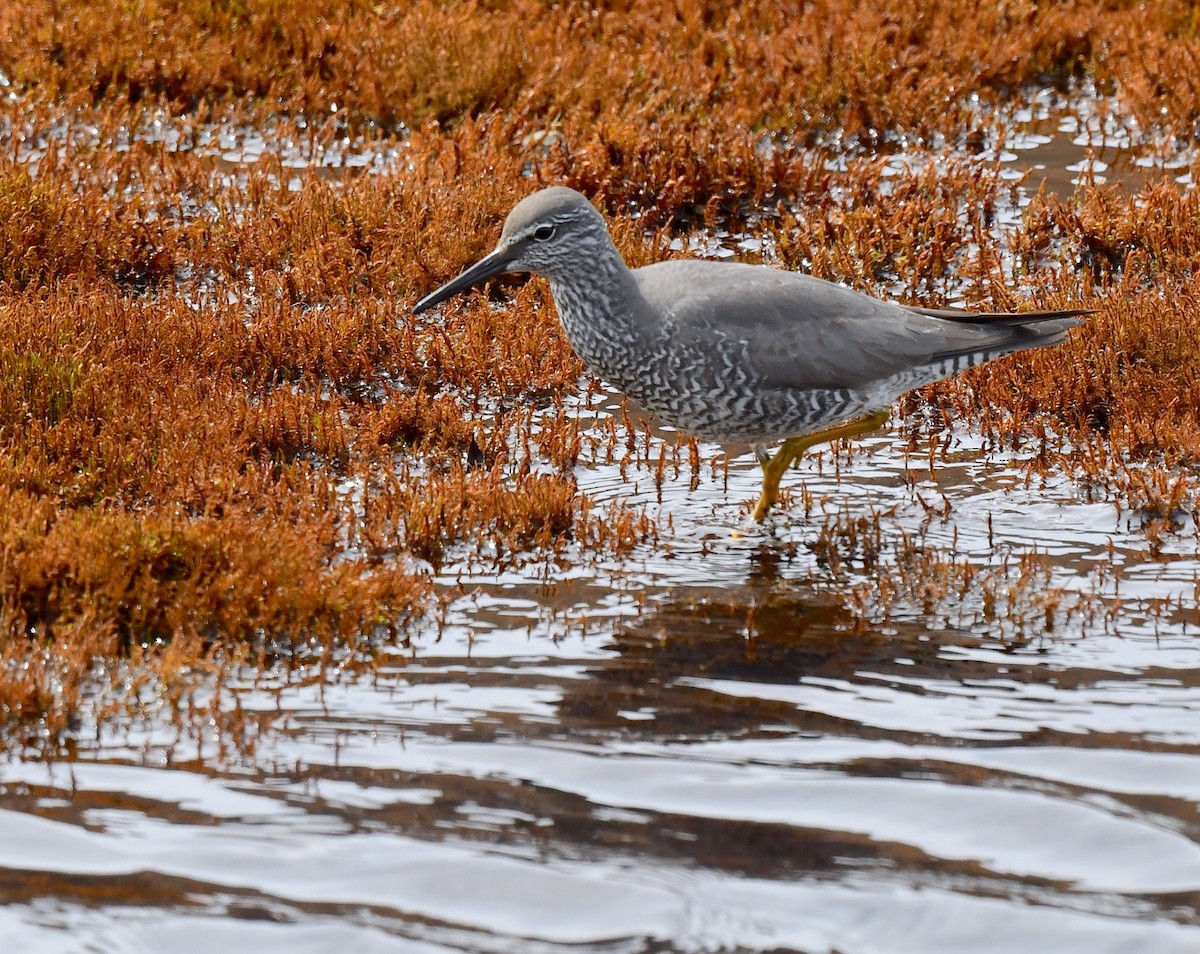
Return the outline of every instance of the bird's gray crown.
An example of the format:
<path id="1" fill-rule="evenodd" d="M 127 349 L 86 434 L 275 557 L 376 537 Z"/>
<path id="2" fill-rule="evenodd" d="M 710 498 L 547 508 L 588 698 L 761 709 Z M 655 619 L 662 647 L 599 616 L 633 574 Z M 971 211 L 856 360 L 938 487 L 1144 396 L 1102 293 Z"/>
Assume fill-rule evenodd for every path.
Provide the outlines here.
<path id="1" fill-rule="evenodd" d="M 601 215 L 581 193 L 566 187 L 550 187 L 528 196 L 514 207 L 505 220 L 501 236 L 501 243 L 506 244 L 530 235 L 540 227 L 548 225 L 555 226 L 573 222 L 594 224 L 608 230 Z"/>
<path id="2" fill-rule="evenodd" d="M 552 288 L 555 281 L 587 282 L 598 271 L 613 281 L 613 274 L 624 268 L 601 215 L 582 194 L 565 187 L 551 187 L 538 192 L 521 201 L 507 217 L 494 255 L 505 261 L 507 270 L 539 274 L 551 280 Z"/>

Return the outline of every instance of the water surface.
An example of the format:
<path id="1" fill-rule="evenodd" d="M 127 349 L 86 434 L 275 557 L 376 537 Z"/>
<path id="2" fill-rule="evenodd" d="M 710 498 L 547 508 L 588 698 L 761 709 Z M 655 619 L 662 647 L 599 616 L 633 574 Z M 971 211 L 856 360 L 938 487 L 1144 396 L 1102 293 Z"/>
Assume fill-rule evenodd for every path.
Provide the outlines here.
<path id="1" fill-rule="evenodd" d="M 748 455 L 691 491 L 687 474 L 666 480 L 663 496 L 620 479 L 615 465 L 580 468 L 584 489 L 598 497 L 643 494 L 671 542 L 626 561 L 580 563 L 560 575 L 533 566 L 498 576 L 462 564 L 443 570 L 447 615 L 371 677 L 319 685 L 245 685 L 239 703 L 278 725 L 250 755 L 213 759 L 213 742 L 179 743 L 168 726 L 149 724 L 81 743 L 72 763 L 8 763 L 0 796 L 0 931 L 14 951 L 218 950 L 234 942 L 266 950 L 543 951 L 921 951 L 1192 952 L 1200 947 L 1200 696 L 1195 539 L 1180 533 L 1175 550 L 1151 559 L 1144 538 L 1107 504 L 1083 504 L 1068 483 L 1010 490 L 1012 464 L 962 437 L 933 475 L 909 481 L 907 441 L 888 432 L 865 441 L 850 460 L 810 459 L 796 476 L 821 503 L 807 520 L 794 511 L 764 532 L 733 536 L 758 478 Z M 844 513 L 879 513 L 885 539 L 919 535 L 929 548 L 957 537 L 956 553 L 1009 587 L 1015 607 L 1053 588 L 1105 606 L 1104 614 L 1066 614 L 1049 629 L 992 619 L 972 594 L 892 607 L 884 618 L 845 605 L 845 583 L 874 576 L 860 567 L 833 578 L 812 549 L 820 527 Z M 1038 550 L 1045 578 L 1028 594 L 998 555 Z M 931 519 L 917 495 L 950 499 L 950 514 Z M 1121 566 L 1118 584 L 1098 564 Z"/>
<path id="2" fill-rule="evenodd" d="M 1195 526 L 1187 516 L 1156 542 L 1141 521 L 1065 477 L 1027 477 L 1027 451 L 998 452 L 968 430 L 937 438 L 934 461 L 897 426 L 857 443 L 852 454 L 812 454 L 786 482 L 796 500 L 759 531 L 742 526 L 759 481 L 751 455 L 702 445 L 700 470 L 649 467 L 586 459 L 577 470 L 582 493 L 647 509 L 661 537 L 621 558 L 569 552 L 504 566 L 465 552 L 436 574 L 445 607 L 366 675 L 247 674 L 228 694 L 263 731 L 253 746 L 231 748 L 215 731 L 183 732 L 165 718 L 78 733 L 71 758 L 0 765 L 0 940 L 5 951 L 568 952 L 734 951 L 1159 953 L 1200 951 L 1200 567 Z M 1120 145 L 1107 125 L 1044 132 L 1032 107 L 1009 161 L 1019 173 L 1042 164 L 1079 178 L 1061 151 Z M 601 393 L 581 417 L 620 413 L 614 397 Z M 226 164 L 242 146 L 214 137 Z M 654 431 L 651 459 L 674 438 Z"/>

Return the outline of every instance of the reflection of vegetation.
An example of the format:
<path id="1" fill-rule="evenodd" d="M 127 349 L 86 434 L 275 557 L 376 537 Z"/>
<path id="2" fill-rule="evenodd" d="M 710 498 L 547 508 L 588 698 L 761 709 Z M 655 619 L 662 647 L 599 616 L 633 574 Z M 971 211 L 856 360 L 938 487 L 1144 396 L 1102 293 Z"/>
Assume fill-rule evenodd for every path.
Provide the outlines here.
<path id="1" fill-rule="evenodd" d="M 1198 45 L 1192 6 L 1158 0 L 1127 10 L 1100 3 L 981 3 L 967 19 L 947 0 L 787 3 L 736 2 L 607 10 L 537 3 L 83 2 L 18 1 L 0 7 L 0 117 L 9 147 L 0 161 L 0 629 L 0 707 L 11 717 L 65 726 L 92 658 L 145 651 L 165 682 L 214 654 L 301 644 L 328 655 L 394 630 L 430 603 L 425 567 L 461 556 L 503 564 L 530 550 L 562 560 L 624 553 L 661 533 L 646 515 L 617 505 L 603 510 L 577 492 L 572 470 L 584 452 L 663 478 L 704 468 L 694 444 L 669 452 L 610 420 L 587 432 L 564 404 L 582 373 L 536 283 L 494 310 L 468 298 L 434 322 L 408 319 L 404 305 L 490 247 L 504 212 L 536 183 L 565 182 L 594 195 L 610 216 L 619 247 L 635 265 L 669 254 L 647 232 L 707 226 L 754 232 L 782 263 L 867 288 L 935 302 L 952 293 L 1010 308 L 1025 294 L 1048 304 L 1085 300 L 1103 309 L 1066 347 L 993 365 L 914 397 L 1007 443 L 1036 442 L 1032 471 L 1063 467 L 1148 520 L 1159 537 L 1197 505 L 1188 465 L 1200 457 L 1196 319 L 1200 200 L 1167 182 L 1135 196 L 1097 186 L 1070 200 L 1037 196 L 1017 233 L 1000 237 L 993 223 L 1011 188 L 994 169 L 960 157 L 885 169 L 875 151 L 945 141 L 974 153 L 999 142 L 998 106 L 1021 85 L 1089 76 L 1147 129 L 1190 135 L 1200 100 L 1189 63 Z M 815 547 L 858 619 L 924 604 L 916 591 L 862 593 L 839 565 L 908 566 L 907 580 L 953 592 L 963 572 L 850 521 L 820 530 Z M 285 168 L 276 151 L 355 148 L 393 156 L 396 171 L 335 181 Z M 213 118 L 227 134 L 266 140 L 266 155 L 231 175 Z"/>
<path id="2" fill-rule="evenodd" d="M 893 624 L 899 620 L 923 619 L 932 627 L 969 631 L 981 629 L 995 639 L 1013 642 L 1064 631 L 1074 618 L 1094 621 L 1105 610 L 1099 599 L 1052 585 L 1049 562 L 1037 553 L 998 552 L 986 567 L 927 542 L 920 532 L 889 531 L 878 512 L 872 509 L 868 514 L 843 512 L 825 520 L 812 546 L 828 581 L 846 594 L 845 605 L 852 614 L 855 629 Z"/>

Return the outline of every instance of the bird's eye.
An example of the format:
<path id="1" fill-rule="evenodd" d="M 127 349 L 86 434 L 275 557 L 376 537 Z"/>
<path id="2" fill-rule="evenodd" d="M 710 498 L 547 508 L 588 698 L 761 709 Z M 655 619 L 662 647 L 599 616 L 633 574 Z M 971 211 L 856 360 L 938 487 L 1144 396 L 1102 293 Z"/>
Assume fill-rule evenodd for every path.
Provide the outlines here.
<path id="1" fill-rule="evenodd" d="M 533 233 L 533 237 L 538 241 L 547 241 L 553 238 L 556 230 L 554 226 L 548 225 L 544 225 L 537 228 Z"/>

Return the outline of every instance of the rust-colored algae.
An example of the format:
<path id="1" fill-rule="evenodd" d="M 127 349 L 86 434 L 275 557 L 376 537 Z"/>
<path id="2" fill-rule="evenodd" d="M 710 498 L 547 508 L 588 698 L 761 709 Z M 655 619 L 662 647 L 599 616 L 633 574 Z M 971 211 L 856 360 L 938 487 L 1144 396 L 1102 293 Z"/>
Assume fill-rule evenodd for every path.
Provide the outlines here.
<path id="1" fill-rule="evenodd" d="M 977 156 L 1001 145 L 1008 108 L 1037 86 L 1104 96 L 1155 143 L 1193 150 L 1200 111 L 1200 27 L 1192 3 L 980 3 L 910 0 L 672 4 L 167 2 L 13 0 L 0 10 L 0 468 L 0 721 L 22 738 L 60 739 L 92 692 L 98 718 L 117 718 L 118 683 L 131 700 L 152 683 L 181 712 L 189 674 L 361 652 L 405 636 L 433 599 L 430 572 L 460 557 L 502 565 L 529 555 L 626 554 L 661 532 L 638 508 L 597 504 L 579 491 L 573 470 L 585 451 L 663 480 L 703 469 L 695 443 L 666 447 L 611 417 L 586 435 L 563 401 L 577 396 L 582 366 L 563 338 L 541 282 L 519 289 L 505 278 L 429 317 L 409 317 L 412 301 L 491 247 L 507 209 L 539 184 L 566 183 L 596 197 L 631 265 L 669 256 L 669 239 L 723 228 L 763 239 L 764 258 L 876 292 L 937 304 L 952 299 L 999 307 L 1082 303 L 1100 310 L 1064 347 L 994 364 L 906 399 L 935 429 L 963 418 L 996 442 L 1039 446 L 1031 470 L 1062 470 L 1145 520 L 1153 540 L 1198 506 L 1194 464 L 1200 457 L 1200 199 L 1169 179 L 1132 193 L 1094 184 L 1072 196 L 1037 195 L 1017 227 L 997 228 L 997 209 L 1015 204 L 1014 184 Z M 885 541 L 874 517 L 827 522 L 812 549 L 860 619 L 972 592 L 993 619 L 1000 579 L 910 540 Z M 843 565 L 905 565 L 903 593 L 886 581 L 845 583 Z M 1017 628 L 1063 613 L 1061 595 L 1046 590 Z M 910 146 L 930 158 L 899 170 L 882 158 Z M 1029 591 L 1045 589 L 1033 563 L 1012 571 Z M 228 732 L 250 731 L 227 715 Z"/>

